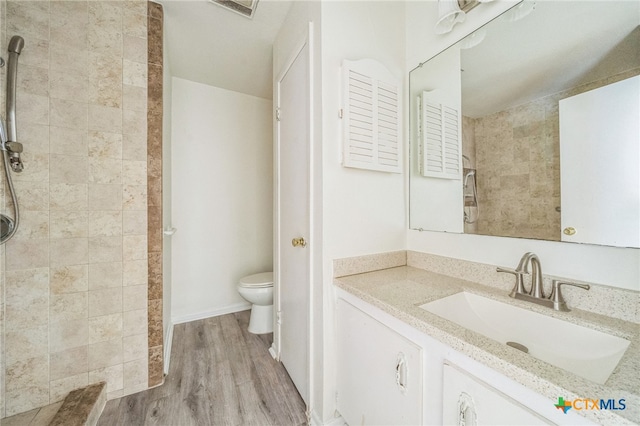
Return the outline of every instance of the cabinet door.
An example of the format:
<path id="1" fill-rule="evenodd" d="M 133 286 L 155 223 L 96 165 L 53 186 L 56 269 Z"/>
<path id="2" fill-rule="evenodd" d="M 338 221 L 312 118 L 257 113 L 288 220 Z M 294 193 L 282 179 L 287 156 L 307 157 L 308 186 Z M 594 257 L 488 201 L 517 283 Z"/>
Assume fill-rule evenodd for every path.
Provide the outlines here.
<path id="1" fill-rule="evenodd" d="M 422 425 L 422 351 L 420 347 L 342 299 L 337 300 L 337 364 L 338 410 L 349 425 Z"/>
<path id="2" fill-rule="evenodd" d="M 454 366 L 445 363 L 443 378 L 443 425 L 473 426 L 478 425 L 529 425 L 554 424 L 543 418 L 503 393 Z"/>

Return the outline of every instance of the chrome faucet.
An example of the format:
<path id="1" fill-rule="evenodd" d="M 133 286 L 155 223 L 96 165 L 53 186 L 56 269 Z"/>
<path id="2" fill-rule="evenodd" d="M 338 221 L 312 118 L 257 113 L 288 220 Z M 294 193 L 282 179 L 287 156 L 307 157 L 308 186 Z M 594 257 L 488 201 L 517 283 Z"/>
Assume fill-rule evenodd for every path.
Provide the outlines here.
<path id="1" fill-rule="evenodd" d="M 589 290 L 591 286 L 588 285 L 566 282 L 558 280 L 553 280 L 552 285 L 552 294 L 547 298 L 544 293 L 542 272 L 540 259 L 533 252 L 527 252 L 522 257 L 516 269 L 503 268 L 498 267 L 496 272 L 502 272 L 514 274 L 516 278 L 516 282 L 509 296 L 518 299 L 527 301 L 552 308 L 559 311 L 570 311 L 562 295 L 560 288 L 561 285 L 570 285 L 584 289 Z M 532 280 L 530 290 L 526 292 L 523 279 L 523 274 L 529 274 L 528 264 L 531 264 L 532 270 Z"/>

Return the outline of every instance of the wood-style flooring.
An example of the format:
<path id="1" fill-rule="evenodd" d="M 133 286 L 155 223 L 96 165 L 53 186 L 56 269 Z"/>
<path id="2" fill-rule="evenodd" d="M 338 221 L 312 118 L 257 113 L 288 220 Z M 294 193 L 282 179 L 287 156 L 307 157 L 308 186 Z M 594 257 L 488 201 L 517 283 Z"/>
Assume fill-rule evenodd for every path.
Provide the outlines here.
<path id="1" fill-rule="evenodd" d="M 256 335 L 249 333 L 247 329 L 250 310 L 237 313 L 176 325 L 174 331 L 170 366 L 170 370 L 162 386 L 108 402 L 98 423 L 99 426 L 158 425 L 184 426 L 195 425 L 261 425 L 296 426 L 306 424 L 305 405 L 282 364 L 274 360 L 268 352 L 272 339 L 272 334 Z"/>

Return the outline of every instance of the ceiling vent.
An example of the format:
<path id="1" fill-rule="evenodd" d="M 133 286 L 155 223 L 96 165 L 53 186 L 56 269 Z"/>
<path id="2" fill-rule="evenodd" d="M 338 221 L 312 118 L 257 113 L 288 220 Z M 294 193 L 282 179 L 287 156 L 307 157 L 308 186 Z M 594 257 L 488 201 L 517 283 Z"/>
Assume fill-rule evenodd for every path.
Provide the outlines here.
<path id="1" fill-rule="evenodd" d="M 210 2 L 218 5 L 249 18 L 252 18 L 254 14 L 257 7 L 258 0 L 210 0 Z"/>

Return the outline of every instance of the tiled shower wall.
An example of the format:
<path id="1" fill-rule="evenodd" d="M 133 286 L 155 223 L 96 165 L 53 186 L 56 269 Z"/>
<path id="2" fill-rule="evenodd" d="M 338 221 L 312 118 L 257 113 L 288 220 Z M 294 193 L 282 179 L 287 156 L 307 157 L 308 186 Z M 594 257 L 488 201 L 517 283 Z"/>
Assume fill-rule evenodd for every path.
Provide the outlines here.
<path id="1" fill-rule="evenodd" d="M 541 98 L 532 102 L 480 118 L 463 120 L 463 133 L 474 133 L 479 203 L 479 218 L 477 225 L 477 234 L 529 238 L 559 241 L 561 233 L 560 195 L 559 114 L 558 101 L 639 74 L 639 69 L 633 69 L 614 76 Z"/>
<path id="2" fill-rule="evenodd" d="M 6 52 L 7 40 L 15 33 L 25 38 L 25 47 L 19 61 L 18 102 L 18 138 L 24 145 L 25 172 L 13 176 L 20 201 L 22 222 L 18 234 L 5 246 L 4 285 L 3 405 L 0 417 L 8 416 L 63 399 L 69 390 L 105 379 L 109 398 L 144 390 L 151 383 L 150 372 L 148 279 L 149 258 L 148 221 L 147 154 L 148 9 L 146 1 L 8 1 L 2 22 L 7 34 L 1 49 Z M 161 340 L 153 343 L 161 348 Z"/>

